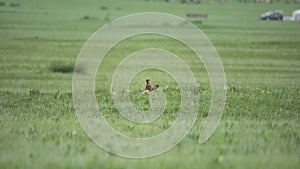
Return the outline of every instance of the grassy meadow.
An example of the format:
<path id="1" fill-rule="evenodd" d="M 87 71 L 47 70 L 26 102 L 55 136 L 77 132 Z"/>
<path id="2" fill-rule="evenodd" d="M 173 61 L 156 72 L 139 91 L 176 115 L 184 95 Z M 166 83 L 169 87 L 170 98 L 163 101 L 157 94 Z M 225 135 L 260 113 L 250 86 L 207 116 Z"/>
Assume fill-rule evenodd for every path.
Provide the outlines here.
<path id="1" fill-rule="evenodd" d="M 270 4 L 249 2 L 245 3 L 233 0 L 223 4 L 217 2 L 202 1 L 198 4 L 174 2 L 167 3 L 159 0 L 54 0 L 48 1 L 26 0 L 0 0 L 0 169 L 19 168 L 79 168 L 124 169 L 155 168 L 212 169 L 216 168 L 231 169 L 269 169 L 296 169 L 300 167 L 300 28 L 300 22 L 284 21 L 259 21 L 260 14 L 269 10 L 281 10 L 290 17 L 293 11 L 300 8 L 300 4 L 289 1 L 275 1 Z M 164 12 L 188 19 L 205 33 L 217 50 L 224 67 L 228 87 L 225 110 L 221 121 L 212 137 L 204 144 L 198 144 L 199 133 L 209 109 L 211 93 L 208 75 L 201 61 L 195 57 L 189 49 L 176 40 L 156 35 L 143 35 L 129 38 L 116 45 L 104 58 L 98 70 L 96 80 L 96 94 L 99 107 L 112 127 L 121 132 L 133 137 L 148 137 L 153 136 L 169 128 L 177 114 L 180 103 L 178 87 L 175 81 L 166 73 L 155 70 L 146 70 L 137 75 L 130 84 L 130 97 L 136 108 L 142 110 L 149 109 L 148 97 L 140 94 L 144 87 L 144 80 L 149 77 L 153 83 L 158 83 L 167 96 L 168 104 L 162 116 L 152 124 L 142 125 L 132 123 L 120 116 L 111 99 L 110 88 L 111 78 L 117 66 L 125 57 L 134 52 L 148 47 L 165 49 L 179 55 L 191 69 L 200 85 L 200 106 L 199 115 L 193 128 L 184 140 L 171 150 L 159 156 L 143 159 L 129 159 L 110 154 L 97 146 L 84 132 L 75 114 L 72 97 L 72 79 L 74 64 L 81 49 L 90 36 L 102 26 L 122 16 L 138 12 Z M 208 18 L 186 18 L 186 13 L 201 13 L 208 14 Z"/>

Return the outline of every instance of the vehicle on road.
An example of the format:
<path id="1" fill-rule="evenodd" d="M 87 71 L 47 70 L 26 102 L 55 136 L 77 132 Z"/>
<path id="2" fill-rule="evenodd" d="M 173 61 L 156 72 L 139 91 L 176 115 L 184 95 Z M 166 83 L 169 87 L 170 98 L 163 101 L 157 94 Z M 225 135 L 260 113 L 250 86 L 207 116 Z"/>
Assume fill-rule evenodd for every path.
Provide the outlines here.
<path id="1" fill-rule="evenodd" d="M 261 15 L 260 18 L 262 20 L 283 20 L 284 16 L 282 11 L 278 10 L 274 11 L 269 11 Z"/>

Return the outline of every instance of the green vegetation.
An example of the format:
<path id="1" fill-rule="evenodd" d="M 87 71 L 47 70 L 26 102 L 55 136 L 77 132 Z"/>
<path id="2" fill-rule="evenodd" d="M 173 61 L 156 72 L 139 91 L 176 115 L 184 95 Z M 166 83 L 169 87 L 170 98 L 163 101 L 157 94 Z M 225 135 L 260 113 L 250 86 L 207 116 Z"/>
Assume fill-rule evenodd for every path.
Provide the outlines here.
<path id="1" fill-rule="evenodd" d="M 259 15 L 265 11 L 280 9 L 287 15 L 300 8 L 300 4 L 284 1 L 274 1 L 270 4 L 233 1 L 223 3 L 203 1 L 196 3 L 167 2 L 156 0 L 143 1 L 139 0 L 82 1 L 78 0 L 71 1 L 65 0 L 38 1 L 30 0 L 23 1 L 11 0 L 1 0 L 0 5 L 0 120 L 0 168 L 152 168 L 229 168 L 243 168 L 247 169 L 258 168 L 300 168 L 300 162 L 300 63 L 299 59 L 300 47 L 300 22 L 278 21 L 258 21 Z M 226 108 L 221 123 L 209 141 L 203 144 L 198 144 L 199 132 L 209 109 L 211 96 L 208 76 L 203 65 L 184 45 L 173 39 L 151 35 L 132 37 L 114 47 L 107 55 L 99 68 L 96 79 L 96 93 L 98 104 L 111 126 L 117 130 L 133 137 L 147 137 L 152 136 L 170 127 L 179 107 L 179 92 L 175 81 L 165 73 L 155 70 L 143 71 L 134 78 L 131 84 L 130 99 L 140 111 L 149 109 L 148 96 L 139 94 L 143 89 L 145 77 L 152 79 L 153 83 L 158 83 L 167 95 L 168 104 L 161 118 L 153 123 L 145 125 L 133 124 L 119 115 L 112 101 L 110 91 L 110 81 L 115 69 L 122 59 L 133 52 L 148 47 L 162 48 L 180 56 L 191 69 L 200 85 L 200 105 L 199 116 L 193 128 L 186 138 L 172 150 L 157 157 L 138 160 L 122 158 L 111 154 L 101 149 L 88 138 L 77 120 L 72 100 L 72 74 L 75 61 L 86 40 L 97 30 L 106 23 L 124 15 L 147 11 L 152 11 L 170 13 L 185 18 L 187 13 L 199 13 L 208 14 L 208 18 L 195 18 L 189 19 L 209 37 L 219 54 L 224 66 L 228 85 Z M 78 72 L 85 72 L 79 68 Z"/>

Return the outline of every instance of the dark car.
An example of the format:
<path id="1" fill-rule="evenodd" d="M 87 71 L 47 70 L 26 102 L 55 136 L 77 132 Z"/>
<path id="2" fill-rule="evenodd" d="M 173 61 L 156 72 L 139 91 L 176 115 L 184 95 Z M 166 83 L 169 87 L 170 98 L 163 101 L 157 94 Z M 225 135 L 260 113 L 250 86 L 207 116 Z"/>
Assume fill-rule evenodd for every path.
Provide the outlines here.
<path id="1" fill-rule="evenodd" d="M 283 20 L 283 12 L 281 11 L 271 11 L 267 12 L 261 15 L 260 18 L 262 20 Z"/>

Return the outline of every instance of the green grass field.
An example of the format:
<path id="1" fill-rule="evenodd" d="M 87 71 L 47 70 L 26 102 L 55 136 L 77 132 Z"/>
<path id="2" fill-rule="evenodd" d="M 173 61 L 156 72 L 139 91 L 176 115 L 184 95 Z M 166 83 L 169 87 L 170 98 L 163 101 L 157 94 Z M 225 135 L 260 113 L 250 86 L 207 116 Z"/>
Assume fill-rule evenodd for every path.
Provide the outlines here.
<path id="1" fill-rule="evenodd" d="M 48 1 L 26 0 L 0 0 L 0 128 L 0 168 L 104 168 L 120 169 L 159 168 L 209 169 L 220 168 L 254 169 L 261 168 L 280 169 L 285 168 L 296 169 L 300 167 L 300 39 L 300 22 L 284 21 L 261 21 L 257 18 L 263 12 L 280 9 L 287 15 L 291 15 L 293 11 L 300 8 L 300 3 L 275 2 L 271 4 L 259 3 L 242 3 L 233 0 L 224 4 L 217 2 L 211 3 L 204 1 L 199 4 L 195 4 L 175 2 L 169 3 L 157 0 L 112 0 L 108 1 L 54 0 Z M 114 47 L 104 59 L 96 77 L 96 93 L 98 104 L 111 126 L 121 132 L 133 137 L 147 137 L 155 135 L 170 127 L 180 103 L 176 82 L 163 72 L 151 70 L 142 72 L 132 81 L 130 98 L 138 109 L 146 110 L 150 107 L 146 97 L 140 95 L 146 76 L 161 85 L 162 89 L 167 85 L 171 87 L 165 90 L 169 103 L 162 117 L 152 124 L 143 125 L 131 123 L 120 116 L 115 108 L 110 95 L 110 83 L 113 72 L 122 59 L 133 52 L 148 47 L 155 47 L 165 49 L 179 55 L 191 69 L 200 85 L 200 114 L 193 128 L 186 138 L 170 151 L 155 157 L 143 159 L 129 159 L 110 154 L 97 146 L 84 132 L 75 114 L 72 97 L 72 70 L 78 54 L 89 37 L 102 26 L 117 18 L 129 14 L 148 11 L 169 13 L 186 19 L 186 13 L 207 13 L 208 19 L 189 19 L 205 33 L 214 45 L 222 61 L 226 74 L 228 90 L 225 111 L 218 128 L 209 140 L 203 144 L 198 143 L 199 133 L 209 109 L 211 93 L 208 75 L 200 60 L 190 59 L 191 51 L 176 40 L 154 35 L 145 35 L 130 38 Z"/>

